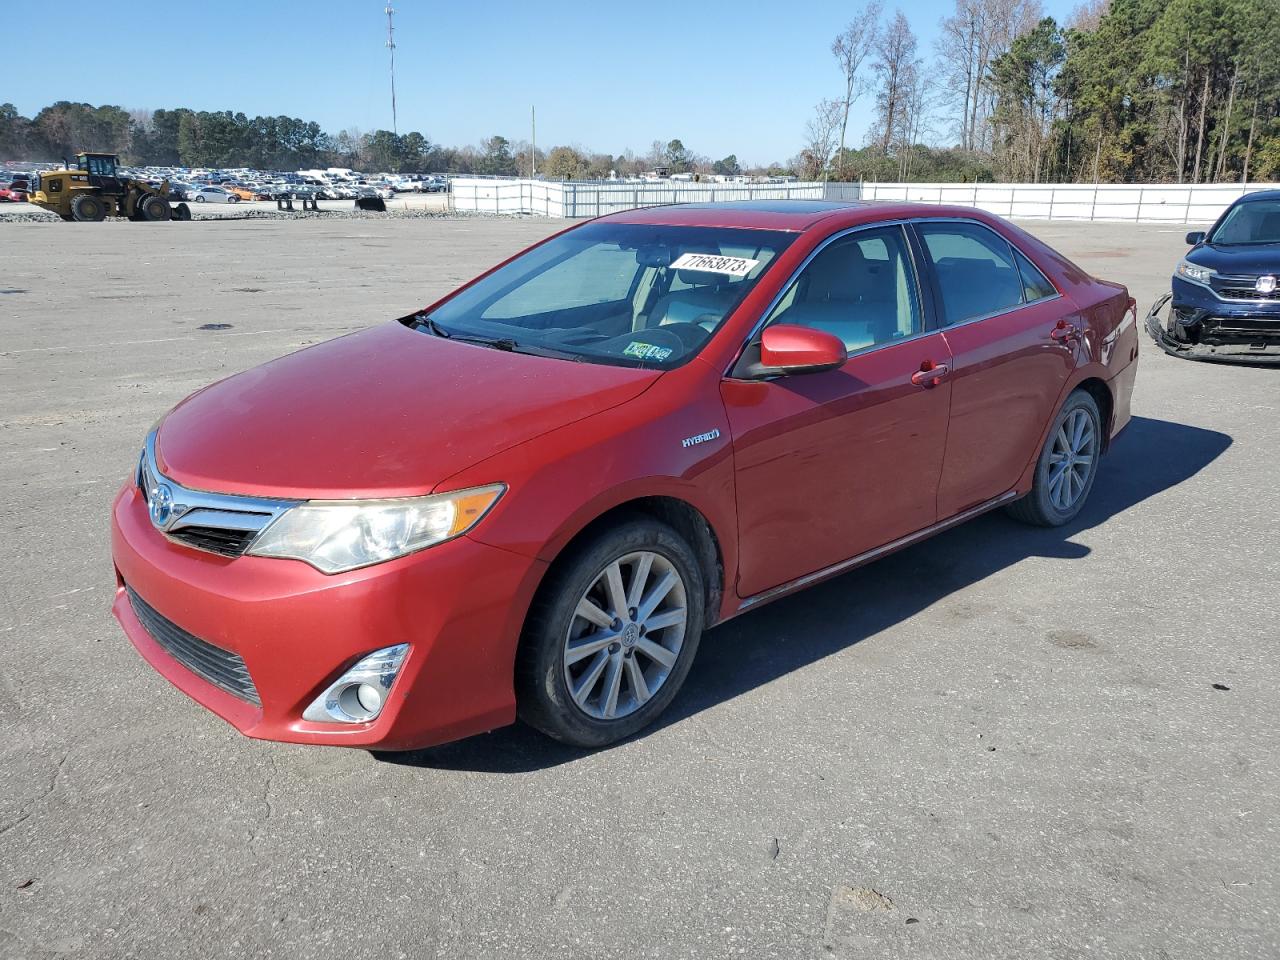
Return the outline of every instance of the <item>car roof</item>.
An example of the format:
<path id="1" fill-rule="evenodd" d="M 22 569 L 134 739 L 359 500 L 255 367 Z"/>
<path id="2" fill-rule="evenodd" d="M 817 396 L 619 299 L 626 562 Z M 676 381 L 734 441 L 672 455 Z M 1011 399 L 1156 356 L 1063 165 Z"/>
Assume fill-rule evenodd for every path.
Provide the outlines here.
<path id="1" fill-rule="evenodd" d="M 957 217 L 985 222 L 989 219 L 982 211 L 967 207 L 955 207 L 932 204 L 889 201 L 778 200 L 764 200 L 677 204 L 635 209 L 604 216 L 601 220 L 618 223 L 699 226 L 717 228 L 760 229 L 801 232 L 822 224 L 827 228 L 836 229 L 873 222 L 909 218 L 948 218 Z"/>
<path id="2" fill-rule="evenodd" d="M 1263 190 L 1246 194 L 1237 200 L 1236 203 L 1244 203 L 1258 201 L 1273 200 L 1280 200 L 1280 190 L 1275 189 L 1271 190 Z"/>

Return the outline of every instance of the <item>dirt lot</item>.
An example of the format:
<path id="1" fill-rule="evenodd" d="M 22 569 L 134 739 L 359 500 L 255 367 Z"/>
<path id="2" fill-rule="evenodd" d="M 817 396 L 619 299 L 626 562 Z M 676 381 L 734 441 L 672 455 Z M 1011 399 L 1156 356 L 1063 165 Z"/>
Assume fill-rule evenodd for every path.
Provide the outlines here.
<path id="1" fill-rule="evenodd" d="M 1280 547 L 1275 491 L 1280 435 L 1280 372 L 1194 364 L 1165 357 L 1145 337 L 1132 425 L 1105 462 L 1086 512 L 1065 530 L 1030 530 L 996 514 L 713 631 L 665 724 L 630 743 L 592 755 L 561 748 L 519 727 L 400 758 L 249 741 L 170 687 L 136 655 L 109 614 L 108 500 L 132 467 L 147 427 L 169 406 L 202 384 L 313 342 L 402 314 L 561 224 L 536 220 L 389 219 L 74 225 L 0 223 L 0 532 L 10 548 L 0 591 L 0 770 L 0 957 L 848 957 L 1205 959 L 1280 956 L 1280 637 L 1276 625 Z M 1146 310 L 1183 250 L 1180 228 L 1028 224 L 1096 274 L 1127 282 Z"/>

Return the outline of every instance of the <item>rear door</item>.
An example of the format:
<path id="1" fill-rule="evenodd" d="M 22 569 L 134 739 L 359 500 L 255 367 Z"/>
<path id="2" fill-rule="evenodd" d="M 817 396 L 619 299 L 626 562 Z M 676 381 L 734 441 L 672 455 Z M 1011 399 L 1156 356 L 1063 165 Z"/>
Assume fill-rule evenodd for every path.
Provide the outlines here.
<path id="1" fill-rule="evenodd" d="M 930 328 L 928 312 L 922 303 L 915 260 L 903 226 L 863 228 L 833 238 L 816 251 L 769 312 L 762 324 L 795 324 L 824 330 L 842 338 L 850 355 L 843 368 L 757 381 L 728 377 L 720 385 L 733 438 L 739 523 L 739 596 L 748 597 L 834 565 L 931 525 L 936 520 L 936 494 L 946 440 L 950 385 L 945 376 L 949 355 L 942 333 Z M 939 377 L 920 377 L 921 369 L 938 369 Z"/>
<path id="2" fill-rule="evenodd" d="M 1046 426 L 1058 407 L 1067 380 L 1077 363 L 1081 319 L 1071 304 L 1030 261 L 1003 236 L 978 221 L 962 220 L 920 220 L 914 225 L 935 290 L 937 310 L 952 357 L 951 410 L 946 453 L 938 493 L 938 517 L 943 520 L 1012 490 L 1037 451 Z"/>

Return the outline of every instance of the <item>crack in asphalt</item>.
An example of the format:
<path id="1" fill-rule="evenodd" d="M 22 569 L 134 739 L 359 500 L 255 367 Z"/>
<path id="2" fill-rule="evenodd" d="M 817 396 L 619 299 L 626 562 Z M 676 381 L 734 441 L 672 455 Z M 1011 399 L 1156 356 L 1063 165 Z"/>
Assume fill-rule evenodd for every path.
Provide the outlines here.
<path id="1" fill-rule="evenodd" d="M 39 795 L 24 802 L 16 818 L 9 823 L 0 825 L 0 836 L 4 835 L 30 818 L 33 814 L 37 805 L 53 793 L 58 783 L 64 765 L 69 756 L 69 751 L 65 751 L 53 769 L 48 785 Z"/>
<path id="2" fill-rule="evenodd" d="M 272 819 L 276 810 L 270 798 L 270 793 L 273 782 L 280 772 L 275 756 L 268 755 L 268 761 L 271 769 L 264 780 L 260 799 L 265 811 L 259 818 L 257 825 L 251 825 L 249 829 L 248 844 L 251 853 L 256 857 L 253 847 L 259 835 L 258 827 Z"/>

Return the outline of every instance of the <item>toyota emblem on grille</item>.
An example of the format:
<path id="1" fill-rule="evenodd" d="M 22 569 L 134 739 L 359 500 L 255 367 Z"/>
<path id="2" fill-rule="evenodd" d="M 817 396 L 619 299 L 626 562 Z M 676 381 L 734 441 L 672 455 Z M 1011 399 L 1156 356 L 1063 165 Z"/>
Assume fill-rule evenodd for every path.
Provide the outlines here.
<path id="1" fill-rule="evenodd" d="M 149 508 L 150 517 L 154 525 L 162 528 L 171 518 L 173 510 L 173 501 L 172 490 L 167 484 L 161 483 L 154 488 L 151 494 Z"/>
<path id="2" fill-rule="evenodd" d="M 1255 284 L 1255 288 L 1258 293 L 1265 294 L 1272 294 L 1277 288 L 1277 278 L 1273 275 L 1266 275 L 1258 278 Z"/>

